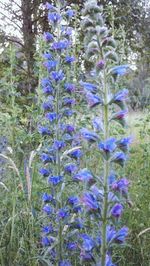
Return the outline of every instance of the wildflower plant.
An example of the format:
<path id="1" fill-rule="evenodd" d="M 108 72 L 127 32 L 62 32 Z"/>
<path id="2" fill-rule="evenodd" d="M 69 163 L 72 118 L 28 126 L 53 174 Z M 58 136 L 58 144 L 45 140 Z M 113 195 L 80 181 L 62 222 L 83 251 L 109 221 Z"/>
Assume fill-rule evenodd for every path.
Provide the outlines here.
<path id="1" fill-rule="evenodd" d="M 67 192 L 67 187 L 70 181 L 70 175 L 75 174 L 77 171 L 82 152 L 76 138 L 76 130 L 73 122 L 75 112 L 73 108 L 76 103 L 74 98 L 75 90 L 75 85 L 73 82 L 73 66 L 75 59 L 72 52 L 72 27 L 69 26 L 70 21 L 73 19 L 74 11 L 66 5 L 64 0 L 56 1 L 55 6 L 47 2 L 45 6 L 48 12 L 48 19 L 50 26 L 51 32 L 44 32 L 44 39 L 46 43 L 46 48 L 43 55 L 44 60 L 43 65 L 46 70 L 46 76 L 41 81 L 41 86 L 43 91 L 44 99 L 42 105 L 44 117 L 38 125 L 38 129 L 43 138 L 43 149 L 40 156 L 44 166 L 39 170 L 41 175 L 47 180 L 47 187 L 45 192 L 42 196 L 43 204 L 42 226 L 41 241 L 44 258 L 48 259 L 49 265 L 57 265 L 64 266 L 71 265 L 72 256 L 67 254 L 76 251 L 77 245 L 73 238 L 72 231 L 80 228 L 79 220 L 75 220 L 76 214 L 81 210 L 79 198 Z"/>
<path id="2" fill-rule="evenodd" d="M 126 177 L 120 177 L 116 172 L 119 166 L 123 168 L 128 157 L 127 155 L 131 141 L 131 137 L 126 137 L 118 139 L 112 135 L 112 128 L 117 121 L 121 127 L 125 128 L 126 122 L 126 116 L 128 111 L 126 107 L 125 101 L 128 96 L 128 89 L 123 89 L 116 91 L 118 77 L 121 77 L 127 74 L 129 70 L 129 64 L 120 65 L 116 65 L 119 60 L 115 51 L 116 45 L 115 41 L 105 24 L 102 14 L 102 8 L 98 5 L 96 0 L 91 0 L 86 2 L 83 12 L 84 17 L 81 24 L 85 36 L 84 41 L 86 61 L 90 62 L 92 67 L 91 71 L 87 76 L 86 81 L 82 81 L 80 85 L 90 110 L 95 110 L 96 116 L 93 120 L 93 131 L 86 129 L 81 129 L 81 135 L 84 140 L 91 144 L 90 149 L 97 149 L 101 155 L 103 163 L 103 171 L 99 173 L 99 176 L 95 176 L 88 170 L 78 172 L 75 178 L 83 182 L 86 178 L 88 184 L 87 191 L 82 194 L 81 201 L 85 208 L 87 213 L 87 219 L 94 224 L 94 232 L 91 232 L 92 235 L 86 233 L 81 235 L 82 250 L 80 254 L 82 258 L 82 263 L 89 263 L 88 265 L 112 266 L 115 265 L 112 261 L 112 250 L 113 246 L 118 244 L 123 245 L 128 234 L 128 228 L 125 226 L 121 227 L 120 220 L 125 207 L 125 203 L 129 201 L 128 190 L 129 183 Z"/>

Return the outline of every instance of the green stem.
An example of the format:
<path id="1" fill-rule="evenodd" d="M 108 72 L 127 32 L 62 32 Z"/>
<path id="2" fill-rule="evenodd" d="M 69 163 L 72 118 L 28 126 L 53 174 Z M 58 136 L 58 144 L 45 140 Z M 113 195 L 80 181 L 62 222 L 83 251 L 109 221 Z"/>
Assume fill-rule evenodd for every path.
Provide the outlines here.
<path id="1" fill-rule="evenodd" d="M 107 245 L 107 234 L 106 236 L 107 230 L 107 219 L 108 201 L 108 184 L 109 166 L 109 161 L 105 160 L 104 161 L 104 181 L 103 185 L 104 191 L 103 208 L 102 213 L 102 223 L 101 234 L 102 238 L 101 253 L 101 266 L 105 266 L 106 264 Z M 106 77 L 106 71 L 104 68 L 104 139 L 105 141 L 108 137 L 109 139 L 109 130 L 108 123 L 109 119 L 108 115 L 109 113 L 109 109 L 107 101 L 108 97 L 108 91 Z"/>

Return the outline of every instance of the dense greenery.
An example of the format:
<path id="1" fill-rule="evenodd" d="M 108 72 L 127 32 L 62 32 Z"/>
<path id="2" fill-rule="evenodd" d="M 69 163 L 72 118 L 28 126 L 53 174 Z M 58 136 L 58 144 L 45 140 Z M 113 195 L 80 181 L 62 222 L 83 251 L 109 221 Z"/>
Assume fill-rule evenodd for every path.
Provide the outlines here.
<path id="1" fill-rule="evenodd" d="M 42 66 L 43 60 L 41 56 L 46 47 L 40 34 L 49 29 L 46 18 L 46 13 L 40 4 L 46 1 L 29 1 L 27 6 L 25 1 L 21 1 L 22 7 L 18 7 L 20 11 L 18 19 L 22 22 L 21 31 L 22 35 L 20 39 L 2 32 L 1 41 L 2 52 L 0 56 L 0 73 L 1 107 L 0 122 L 1 126 L 0 141 L 0 200 L 1 204 L 0 217 L 0 266 L 25 266 L 48 265 L 45 257 L 42 252 L 41 241 L 41 218 L 42 194 L 45 189 L 45 182 L 39 173 L 40 164 L 39 159 L 43 139 L 37 131 L 37 127 L 42 117 L 41 103 L 43 98 L 41 90 L 40 81 L 45 72 Z M 121 250 L 114 246 L 113 256 L 118 266 L 148 266 L 150 259 L 149 251 L 150 247 L 150 195 L 149 191 L 150 155 L 150 111 L 149 107 L 150 101 L 149 56 L 149 36 L 148 32 L 149 14 L 145 7 L 146 1 L 127 1 L 97 1 L 103 5 L 107 25 L 111 28 L 111 33 L 117 38 L 117 51 L 119 55 L 119 63 L 131 62 L 136 66 L 136 70 L 132 71 L 125 78 L 118 80 L 118 89 L 123 86 L 128 88 L 130 96 L 128 100 L 129 113 L 128 118 L 129 126 L 126 130 L 133 138 L 130 153 L 130 159 L 123 170 L 119 170 L 121 175 L 129 177 L 130 182 L 129 189 L 130 193 L 129 208 L 126 208 L 122 223 L 129 226 L 129 236 L 125 248 Z M 75 29 L 75 46 L 73 52 L 77 59 L 74 68 L 74 78 L 75 82 L 85 77 L 86 72 L 92 67 L 84 56 L 83 37 L 83 30 L 79 27 L 81 14 L 79 10 L 84 4 L 80 1 L 67 1 L 76 11 L 76 16 L 71 23 Z M 80 92 L 77 96 L 76 115 L 73 121 L 77 124 L 77 128 L 86 127 L 92 117 L 86 109 L 84 100 Z M 89 166 L 97 174 L 100 159 L 97 154 L 86 150 L 86 161 L 81 161 L 82 168 Z M 112 129 L 113 135 L 122 136 L 126 131 L 115 124 Z M 77 190 L 76 186 L 69 186 L 71 194 Z M 32 12 L 26 16 L 29 8 Z M 81 88 L 77 82 L 77 90 Z M 128 12 L 128 16 L 123 15 Z"/>

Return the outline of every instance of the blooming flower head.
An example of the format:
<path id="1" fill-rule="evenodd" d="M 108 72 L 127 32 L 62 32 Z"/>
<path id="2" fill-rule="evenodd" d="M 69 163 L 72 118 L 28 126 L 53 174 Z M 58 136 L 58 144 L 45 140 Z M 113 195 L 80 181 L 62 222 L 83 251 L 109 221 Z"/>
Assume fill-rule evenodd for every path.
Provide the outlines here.
<path id="1" fill-rule="evenodd" d="M 74 62 L 75 61 L 75 57 L 74 56 L 70 56 L 68 54 L 65 58 L 65 63 L 70 64 Z"/>
<path id="2" fill-rule="evenodd" d="M 84 82 L 81 81 L 80 83 L 81 87 L 82 85 L 85 90 L 86 91 L 92 93 L 96 93 L 97 91 L 97 86 L 95 84 Z"/>
<path id="3" fill-rule="evenodd" d="M 74 10 L 70 9 L 68 9 L 65 14 L 68 19 L 72 18 L 74 15 Z"/>
<path id="4" fill-rule="evenodd" d="M 129 144 L 130 145 L 132 141 L 130 137 L 127 137 L 122 139 L 117 142 L 117 146 L 124 152 L 127 152 L 129 148 Z"/>
<path id="5" fill-rule="evenodd" d="M 125 125 L 125 118 L 128 112 L 127 110 L 122 110 L 116 113 L 112 116 L 111 120 L 114 120 L 118 122 L 123 126 Z"/>
<path id="6" fill-rule="evenodd" d="M 45 177 L 49 176 L 50 172 L 50 171 L 44 168 L 41 168 L 39 171 L 39 173 Z"/>
<path id="7" fill-rule="evenodd" d="M 77 171 L 78 168 L 76 164 L 75 164 L 69 163 L 71 164 L 67 164 L 64 168 L 64 171 L 68 174 L 72 174 Z"/>
<path id="8" fill-rule="evenodd" d="M 54 12 L 49 12 L 48 14 L 48 18 L 49 22 L 51 22 L 55 24 L 59 22 L 61 18 L 61 17 L 58 13 Z"/>
<path id="9" fill-rule="evenodd" d="M 64 76 L 64 72 L 63 74 L 62 70 L 58 70 L 60 71 L 53 71 L 51 74 L 52 78 L 56 83 L 62 80 L 63 80 Z"/>
<path id="10" fill-rule="evenodd" d="M 44 136 L 45 135 L 51 135 L 51 132 L 47 127 L 39 126 L 38 130 L 40 134 Z"/>
<path id="11" fill-rule="evenodd" d="M 126 159 L 127 161 L 127 156 L 122 152 L 116 152 L 112 159 L 112 163 L 113 162 L 117 163 L 123 167 L 125 163 Z"/>
<path id="12" fill-rule="evenodd" d="M 121 228 L 116 234 L 115 241 L 121 243 L 121 244 L 124 243 L 128 235 L 128 231 L 129 231 L 127 227 L 125 226 Z"/>
<path id="13" fill-rule="evenodd" d="M 53 200 L 53 196 L 47 193 L 44 193 L 42 197 L 42 200 L 45 202 L 49 202 Z"/>
<path id="14" fill-rule="evenodd" d="M 98 136 L 95 132 L 92 132 L 85 128 L 84 128 L 80 130 L 81 134 L 82 137 L 86 140 L 90 142 L 94 142 L 98 140 L 99 137 Z"/>
<path id="15" fill-rule="evenodd" d="M 52 213 L 52 209 L 49 205 L 45 205 L 43 208 L 43 211 L 48 215 L 50 215 Z"/>
<path id="16" fill-rule="evenodd" d="M 111 73 L 115 75 L 122 76 L 126 75 L 129 71 L 130 69 L 130 65 L 119 65 L 121 66 L 116 66 L 111 69 Z"/>
<path id="17" fill-rule="evenodd" d="M 117 191 L 125 195 L 129 192 L 128 191 L 129 181 L 125 178 L 121 178 L 123 179 L 118 180 L 114 182 L 113 182 L 111 186 L 114 191 Z"/>
<path id="18" fill-rule="evenodd" d="M 103 142 L 100 142 L 98 146 L 101 151 L 102 151 L 105 159 L 109 159 L 109 158 L 111 154 L 112 153 L 113 153 L 117 146 L 116 143 L 116 139 L 114 138 L 110 138 L 105 141 Z"/>
<path id="19" fill-rule="evenodd" d="M 115 103 L 116 104 L 122 108 L 124 107 L 124 104 L 123 104 L 128 95 L 129 91 L 126 89 L 124 89 L 116 93 L 113 97 L 111 101 L 111 103 Z"/>
<path id="20" fill-rule="evenodd" d="M 96 197 L 91 193 L 88 192 L 84 193 L 84 194 L 81 199 L 81 202 L 84 204 L 88 211 L 94 212 L 98 210 L 99 208 L 98 203 Z"/>
<path id="21" fill-rule="evenodd" d="M 93 126 L 93 128 L 96 129 L 94 130 L 98 132 L 103 131 L 103 125 L 101 119 L 99 117 L 95 117 L 92 122 Z"/>
<path id="22" fill-rule="evenodd" d="M 57 116 L 57 114 L 55 113 L 48 113 L 44 116 L 51 122 L 52 122 L 56 120 Z"/>
<path id="23" fill-rule="evenodd" d="M 66 83 L 64 86 L 66 92 L 70 93 L 69 94 L 75 91 L 75 85 L 71 83 Z"/>
<path id="24" fill-rule="evenodd" d="M 68 48 L 70 44 L 71 43 L 67 40 L 61 40 L 58 42 L 54 42 L 52 45 L 51 49 L 58 52 L 62 52 L 62 50 L 64 50 Z"/>
<path id="25" fill-rule="evenodd" d="M 80 170 L 77 174 L 73 176 L 73 180 L 76 181 L 86 182 L 86 183 L 90 184 L 90 185 L 94 183 L 94 179 L 93 176 L 90 171 L 86 169 L 81 169 L 83 170 Z"/>
<path id="26" fill-rule="evenodd" d="M 83 152 L 79 149 L 78 149 L 71 151 L 69 154 L 69 156 L 75 159 L 78 159 L 82 157 L 83 156 Z"/>
<path id="27" fill-rule="evenodd" d="M 115 217 L 115 218 L 119 218 L 122 214 L 123 210 L 123 206 L 121 204 L 117 203 L 112 207 L 111 211 L 111 215 Z"/>
<path id="28" fill-rule="evenodd" d="M 89 107 L 92 108 L 100 104 L 102 104 L 102 101 L 100 97 L 96 95 L 91 94 L 93 93 L 88 92 L 87 94 L 86 92 L 86 97 Z"/>
<path id="29" fill-rule="evenodd" d="M 60 219 L 64 219 L 69 216 L 69 214 L 68 209 L 64 208 L 60 208 L 62 209 L 59 209 L 58 214 L 58 218 Z"/>
<path id="30" fill-rule="evenodd" d="M 48 180 L 48 182 L 54 185 L 55 186 L 62 182 L 63 178 L 62 176 L 50 176 Z"/>
<path id="31" fill-rule="evenodd" d="M 54 37 L 51 33 L 47 32 L 44 32 L 44 33 L 43 37 L 46 42 L 52 42 L 54 38 Z"/>
<path id="32" fill-rule="evenodd" d="M 83 244 L 82 242 L 82 247 L 84 250 L 84 251 L 88 252 L 92 250 L 93 249 L 95 245 L 95 241 L 90 236 L 86 234 L 81 234 L 80 237 L 82 238 Z"/>

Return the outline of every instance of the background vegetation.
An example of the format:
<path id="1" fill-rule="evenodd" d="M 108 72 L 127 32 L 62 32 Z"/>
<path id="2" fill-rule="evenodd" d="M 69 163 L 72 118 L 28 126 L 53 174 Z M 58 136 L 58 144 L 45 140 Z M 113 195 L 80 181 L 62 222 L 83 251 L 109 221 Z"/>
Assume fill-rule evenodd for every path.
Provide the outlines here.
<path id="1" fill-rule="evenodd" d="M 27 266 L 44 265 L 43 258 L 39 256 L 40 244 L 39 234 L 40 228 L 41 194 L 44 188 L 44 183 L 38 172 L 40 166 L 38 154 L 42 140 L 37 131 L 37 125 L 40 118 L 40 110 L 41 94 L 39 82 L 42 73 L 40 56 L 43 46 L 41 35 L 44 31 L 49 30 L 45 12 L 42 6 L 46 1 L 13 0 L 5 2 L 0 0 L 2 22 L 8 27 L 1 28 L 0 37 L 0 73 L 1 107 L 0 122 L 1 126 L 0 141 L 0 200 L 1 204 L 0 215 L 0 266 Z M 150 74 L 150 36 L 149 32 L 150 22 L 150 7 L 148 1 L 128 0 L 124 1 L 120 0 L 104 1 L 102 0 L 98 2 L 103 5 L 107 23 L 118 42 L 118 50 L 121 62 L 129 62 L 134 66 L 133 70 L 120 85 L 128 86 L 130 94 L 128 105 L 130 110 L 128 119 L 129 123 L 128 131 L 133 137 L 130 159 L 123 174 L 129 177 L 131 183 L 130 188 L 131 201 L 125 215 L 124 220 L 130 229 L 128 244 L 121 254 L 117 249 L 114 254 L 119 266 L 148 266 L 150 259 L 150 187 L 149 183 L 150 169 Z M 85 70 L 90 67 L 84 59 L 82 43 L 83 34 L 79 26 L 81 13 L 79 11 L 82 7 L 83 1 L 68 1 L 68 5 L 72 5 L 77 12 L 76 18 L 73 22 L 73 26 L 77 29 L 75 33 L 75 54 L 77 58 L 75 73 L 76 79 L 81 79 L 80 61 L 84 62 Z M 88 120 L 88 114 L 83 113 L 84 107 L 81 101 L 79 110 L 80 114 L 79 123 L 83 126 Z M 94 161 L 93 169 L 98 164 Z M 93 155 L 87 154 L 88 159 Z"/>

